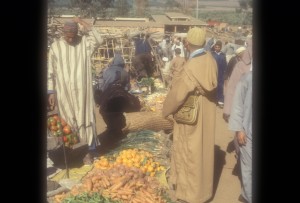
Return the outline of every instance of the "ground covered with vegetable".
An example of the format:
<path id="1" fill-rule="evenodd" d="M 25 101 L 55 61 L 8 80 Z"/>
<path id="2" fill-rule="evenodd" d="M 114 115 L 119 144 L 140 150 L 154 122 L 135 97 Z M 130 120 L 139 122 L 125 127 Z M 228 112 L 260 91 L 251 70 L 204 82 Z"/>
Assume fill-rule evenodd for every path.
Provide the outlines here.
<path id="1" fill-rule="evenodd" d="M 122 139 L 117 142 L 113 148 L 103 154 L 94 161 L 93 165 L 89 167 L 85 166 L 77 169 L 70 169 L 69 176 L 66 180 L 66 170 L 52 177 L 52 181 L 63 181 L 68 182 L 69 178 L 73 184 L 63 191 L 48 198 L 50 203 L 118 203 L 173 203 L 168 193 L 167 175 L 170 164 L 170 157 L 172 141 L 172 134 L 162 130 L 158 131 L 142 129 L 141 130 L 131 131 Z M 153 80 L 153 84 L 152 92 L 145 92 L 137 95 L 142 105 L 141 114 L 150 112 L 157 113 L 161 111 L 163 102 L 167 91 L 162 85 L 161 80 Z M 139 120 L 136 126 L 148 128 L 146 124 Z M 131 123 L 131 128 L 136 124 Z M 156 125 L 154 129 L 160 129 Z"/>
<path id="2" fill-rule="evenodd" d="M 117 203 L 173 203 L 168 194 L 168 186 L 166 178 L 166 173 L 170 164 L 170 155 L 171 145 L 170 134 L 165 134 L 163 131 L 157 132 L 146 130 L 136 132 L 129 133 L 125 139 L 121 140 L 119 146 L 95 160 L 91 169 L 86 175 L 82 177 L 78 184 L 75 184 L 69 191 L 58 194 L 52 197 L 51 200 L 54 203 L 78 203 L 83 202 L 92 203 L 96 202 Z"/>

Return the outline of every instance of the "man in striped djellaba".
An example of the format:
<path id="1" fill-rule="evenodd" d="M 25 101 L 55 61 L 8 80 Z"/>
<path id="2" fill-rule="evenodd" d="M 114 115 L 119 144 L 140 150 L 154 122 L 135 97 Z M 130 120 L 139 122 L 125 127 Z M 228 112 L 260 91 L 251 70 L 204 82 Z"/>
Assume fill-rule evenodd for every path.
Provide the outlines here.
<path id="1" fill-rule="evenodd" d="M 89 150 L 93 150 L 100 144 L 96 137 L 96 130 L 94 110 L 95 106 L 94 101 L 92 82 L 91 56 L 94 51 L 103 41 L 99 33 L 90 25 L 81 19 L 76 17 L 71 21 L 65 22 L 63 29 L 63 36 L 52 43 L 49 51 L 47 85 L 49 97 L 48 99 L 50 107 L 57 105 L 60 115 L 74 130 L 78 132 L 80 142 L 89 144 Z M 87 163 L 91 163 L 91 153 L 88 153 L 84 160 Z M 78 34 L 79 26 L 85 33 L 81 35 Z"/>

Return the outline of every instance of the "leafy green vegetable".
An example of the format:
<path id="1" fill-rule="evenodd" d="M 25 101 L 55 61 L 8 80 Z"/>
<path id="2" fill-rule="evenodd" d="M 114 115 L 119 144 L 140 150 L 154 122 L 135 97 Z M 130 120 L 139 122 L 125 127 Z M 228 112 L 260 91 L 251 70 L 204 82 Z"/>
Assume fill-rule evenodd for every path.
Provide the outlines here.
<path id="1" fill-rule="evenodd" d="M 64 203 L 120 203 L 120 201 L 115 201 L 108 198 L 103 197 L 100 193 L 92 193 L 90 194 L 86 193 L 82 193 L 80 194 L 75 196 L 71 196 L 66 198 L 61 202 Z"/>
<path id="2" fill-rule="evenodd" d="M 142 78 L 141 81 L 138 82 L 138 85 L 143 86 L 154 86 L 154 79 L 150 77 L 148 78 Z"/>

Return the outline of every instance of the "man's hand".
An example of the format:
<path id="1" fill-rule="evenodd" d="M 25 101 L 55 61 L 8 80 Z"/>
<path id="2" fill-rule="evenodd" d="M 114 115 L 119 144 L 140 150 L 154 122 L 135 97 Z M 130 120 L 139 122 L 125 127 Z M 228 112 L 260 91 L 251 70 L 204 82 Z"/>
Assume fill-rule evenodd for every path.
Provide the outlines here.
<path id="1" fill-rule="evenodd" d="M 84 21 L 78 17 L 74 17 L 73 20 L 75 22 L 81 25 L 82 25 L 86 32 L 87 31 L 91 30 L 91 25 L 88 23 Z"/>
<path id="2" fill-rule="evenodd" d="M 49 94 L 48 101 L 49 105 L 51 110 L 53 110 L 55 106 L 55 94 Z"/>
<path id="3" fill-rule="evenodd" d="M 223 119 L 228 123 L 230 115 L 228 114 L 223 113 Z"/>
<path id="4" fill-rule="evenodd" d="M 237 131 L 236 134 L 237 140 L 239 144 L 239 145 L 243 146 L 241 145 L 246 145 L 246 141 L 247 143 L 246 139 L 247 137 L 245 132 L 241 131 Z"/>

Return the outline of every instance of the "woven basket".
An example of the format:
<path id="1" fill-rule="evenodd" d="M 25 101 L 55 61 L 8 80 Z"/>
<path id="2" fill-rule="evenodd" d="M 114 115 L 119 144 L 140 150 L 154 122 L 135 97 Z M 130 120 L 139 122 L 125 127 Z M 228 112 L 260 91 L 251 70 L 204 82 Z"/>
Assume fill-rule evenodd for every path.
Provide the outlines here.
<path id="1" fill-rule="evenodd" d="M 124 113 L 124 114 L 126 121 L 126 125 L 122 130 L 122 131 L 127 132 L 132 132 L 142 130 L 148 130 L 157 131 L 155 132 L 162 130 L 169 130 L 173 129 L 173 122 L 169 120 L 162 117 L 161 113 L 151 112 L 133 112 L 131 113 Z"/>

